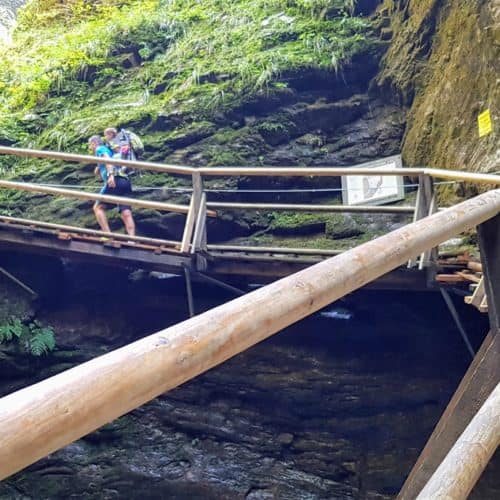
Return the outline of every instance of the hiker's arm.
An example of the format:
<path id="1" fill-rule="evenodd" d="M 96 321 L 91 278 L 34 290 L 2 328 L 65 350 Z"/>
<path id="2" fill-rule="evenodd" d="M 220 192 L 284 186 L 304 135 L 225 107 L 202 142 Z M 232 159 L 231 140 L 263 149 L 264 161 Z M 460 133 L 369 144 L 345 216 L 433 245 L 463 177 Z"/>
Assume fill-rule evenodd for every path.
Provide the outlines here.
<path id="1" fill-rule="evenodd" d="M 109 164 L 105 164 L 105 165 L 107 172 L 107 184 L 112 188 L 116 187 L 115 179 L 113 173 L 113 165 Z M 103 158 L 110 158 L 110 156 L 104 153 Z"/>
<path id="2" fill-rule="evenodd" d="M 104 166 L 106 167 L 106 171 L 108 175 L 107 180 L 108 186 L 110 187 L 114 187 L 116 186 L 115 181 L 115 177 L 113 174 L 113 165 L 108 164 L 110 163 L 105 163 Z M 99 165 L 94 169 L 94 173 L 98 176 L 100 175 Z M 100 157 L 103 158 L 112 158 L 108 154 L 104 154 Z"/>

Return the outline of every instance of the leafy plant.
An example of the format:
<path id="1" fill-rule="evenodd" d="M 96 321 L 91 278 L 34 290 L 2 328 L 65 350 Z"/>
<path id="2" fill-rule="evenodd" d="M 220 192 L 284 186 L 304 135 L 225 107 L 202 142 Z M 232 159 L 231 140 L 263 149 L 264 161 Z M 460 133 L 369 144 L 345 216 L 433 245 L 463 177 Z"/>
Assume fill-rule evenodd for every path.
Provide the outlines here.
<path id="1" fill-rule="evenodd" d="M 4 343 L 15 342 L 22 352 L 38 357 L 55 349 L 56 343 L 53 329 L 47 326 L 43 326 L 40 322 L 36 320 L 28 324 L 24 324 L 19 318 L 12 318 L 9 322 L 0 326 L 0 344 Z"/>

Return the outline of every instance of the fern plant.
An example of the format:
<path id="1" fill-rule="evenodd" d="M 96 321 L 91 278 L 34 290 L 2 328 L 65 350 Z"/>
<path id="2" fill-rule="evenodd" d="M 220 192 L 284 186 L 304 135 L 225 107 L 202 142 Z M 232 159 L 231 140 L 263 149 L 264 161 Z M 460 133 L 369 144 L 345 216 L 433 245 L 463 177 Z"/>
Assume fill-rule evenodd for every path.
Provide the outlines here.
<path id="1" fill-rule="evenodd" d="M 47 326 L 43 326 L 39 321 L 34 321 L 28 324 L 24 324 L 19 318 L 12 318 L 9 322 L 0 326 L 0 344 L 5 344 L 11 342 L 16 342 L 18 348 L 23 352 L 38 357 L 47 353 L 55 349 L 56 343 L 53 329 Z"/>

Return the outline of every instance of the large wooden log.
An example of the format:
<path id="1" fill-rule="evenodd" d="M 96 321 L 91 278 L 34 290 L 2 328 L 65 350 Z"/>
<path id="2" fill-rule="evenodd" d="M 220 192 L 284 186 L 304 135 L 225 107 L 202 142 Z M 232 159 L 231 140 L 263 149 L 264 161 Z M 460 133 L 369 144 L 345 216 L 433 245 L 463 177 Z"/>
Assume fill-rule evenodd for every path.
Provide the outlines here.
<path id="1" fill-rule="evenodd" d="M 271 284 L 193 318 L 5 397 L 0 400 L 0 480 L 86 434 L 243 351 L 284 328 L 381 276 L 419 254 L 462 231 L 476 226 L 500 212 L 500 190 L 494 190 L 393 232 Z"/>

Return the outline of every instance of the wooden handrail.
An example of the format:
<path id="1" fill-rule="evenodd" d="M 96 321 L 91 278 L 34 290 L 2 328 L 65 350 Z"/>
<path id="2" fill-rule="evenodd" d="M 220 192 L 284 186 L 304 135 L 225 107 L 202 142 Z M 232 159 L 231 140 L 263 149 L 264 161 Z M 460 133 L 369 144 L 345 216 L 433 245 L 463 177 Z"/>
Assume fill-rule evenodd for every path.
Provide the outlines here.
<path id="1" fill-rule="evenodd" d="M 255 210 L 286 211 L 316 212 L 327 213 L 369 213 L 392 214 L 404 213 L 413 214 L 416 208 L 409 206 L 384 206 L 350 205 L 316 205 L 294 204 L 253 203 L 210 202 L 208 202 L 207 207 L 219 210 Z"/>
<path id="2" fill-rule="evenodd" d="M 115 204 L 126 205 L 143 208 L 181 213 L 186 214 L 189 208 L 188 206 L 166 203 L 141 200 L 132 198 L 107 195 L 103 195 L 95 193 L 89 193 L 81 191 L 45 186 L 36 184 L 10 181 L 0 180 L 0 188 L 14 189 L 17 190 L 63 196 L 82 200 L 99 201 Z"/>
<path id="3" fill-rule="evenodd" d="M 195 317 L 0 399 L 0 480 L 150 400 L 221 363 L 299 320 L 394 269 L 413 257 L 463 231 L 472 228 L 500 213 L 500 190 L 493 190 L 423 219 L 289 276 Z"/>
<path id="4" fill-rule="evenodd" d="M 189 206 L 160 202 L 156 202 L 132 198 L 98 194 L 47 186 L 30 183 L 16 182 L 12 181 L 0 180 L 0 188 L 12 189 L 31 192 L 35 192 L 62 196 L 84 200 L 97 201 L 95 200 L 113 204 L 128 205 L 135 207 L 188 214 Z M 214 217 L 217 213 L 213 211 L 207 211 L 207 215 Z"/>
<path id="5" fill-rule="evenodd" d="M 376 175 L 387 176 L 404 176 L 415 177 L 423 175 L 428 175 L 435 178 L 442 178 L 454 180 L 500 185 L 500 175 L 475 173 L 461 171 L 430 168 L 384 168 L 330 167 L 210 167 L 196 168 L 192 167 L 158 163 L 117 159 L 106 159 L 106 163 L 125 166 L 137 169 L 155 171 L 173 174 L 186 175 L 198 173 L 204 176 L 296 176 L 302 177 Z M 73 154 L 50 151 L 37 150 L 0 146 L 0 154 L 71 161 L 88 164 L 94 164 L 99 160 L 94 156 Z"/>
<path id="6" fill-rule="evenodd" d="M 75 154 L 59 152 L 27 149 L 0 146 L 0 154 L 11 155 L 23 157 L 43 158 L 75 162 L 86 164 L 95 164 L 102 161 L 95 156 Z M 191 167 L 171 165 L 140 161 L 136 160 L 129 160 L 106 158 L 106 163 L 114 165 L 130 167 L 134 169 L 156 171 L 171 174 L 190 175 L 198 170 Z"/>
<path id="7" fill-rule="evenodd" d="M 204 176 L 257 176 L 268 177 L 272 176 L 301 177 L 331 177 L 368 175 L 395 176 L 405 176 L 416 177 L 425 173 L 425 169 L 419 168 L 382 168 L 336 167 L 199 167 L 198 172 Z"/>

